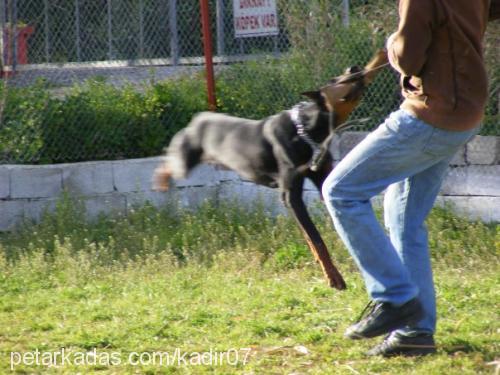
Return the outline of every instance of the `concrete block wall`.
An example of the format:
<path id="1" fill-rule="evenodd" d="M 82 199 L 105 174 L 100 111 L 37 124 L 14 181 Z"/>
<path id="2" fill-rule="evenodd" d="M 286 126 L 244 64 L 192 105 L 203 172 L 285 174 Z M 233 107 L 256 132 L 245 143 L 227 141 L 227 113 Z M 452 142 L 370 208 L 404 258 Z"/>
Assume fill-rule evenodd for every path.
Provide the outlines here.
<path id="1" fill-rule="evenodd" d="M 489 222 L 500 222 L 500 137 L 490 136 L 476 136 L 457 153 L 452 161 L 436 204 L 450 206 L 460 215 Z"/>
<path id="2" fill-rule="evenodd" d="M 26 165 L 0 165 L 0 231 L 11 230 L 24 221 L 37 221 L 46 210 L 52 211 L 64 192 L 83 203 L 89 218 L 94 218 L 101 213 L 125 213 L 133 207 L 148 201 L 156 206 L 161 206 L 170 200 L 176 200 L 181 206 L 196 207 L 207 198 L 215 202 L 234 199 L 251 205 L 259 198 L 272 213 L 284 212 L 277 191 L 258 186 L 242 179 L 234 172 L 207 165 L 198 166 L 186 180 L 177 181 L 174 188 L 165 193 L 154 192 L 151 188 L 151 180 L 154 169 L 161 163 L 162 157 L 152 158 L 38 166 Z M 442 189 L 438 204 L 452 206 L 460 213 L 472 218 L 487 221 L 500 221 L 500 137 L 484 137 L 478 136 L 457 153 L 451 164 L 449 172 Z M 368 134 L 363 132 L 345 132 L 332 141 L 332 152 L 337 162 Z M 319 198 L 319 194 L 312 184 L 308 182 L 304 195 L 309 204 Z"/>

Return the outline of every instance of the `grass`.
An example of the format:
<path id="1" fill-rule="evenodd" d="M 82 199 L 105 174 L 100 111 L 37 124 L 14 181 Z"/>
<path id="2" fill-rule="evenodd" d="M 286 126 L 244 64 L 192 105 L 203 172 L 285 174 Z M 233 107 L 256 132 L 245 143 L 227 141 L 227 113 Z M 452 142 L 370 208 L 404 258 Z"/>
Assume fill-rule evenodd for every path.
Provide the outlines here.
<path id="1" fill-rule="evenodd" d="M 0 234 L 0 373 L 11 373 L 11 351 L 25 355 L 25 363 L 13 366 L 15 373 L 103 373 L 192 374 L 205 373 L 228 374 L 329 374 L 372 373 L 463 374 L 494 373 L 499 351 L 500 333 L 498 305 L 500 226 L 460 220 L 447 211 L 436 209 L 428 220 L 435 272 L 439 308 L 438 355 L 417 359 L 366 358 L 363 353 L 377 341 L 353 342 L 342 338 L 342 331 L 352 323 L 367 301 L 361 279 L 322 210 L 316 210 L 316 220 L 350 286 L 346 292 L 337 292 L 326 286 L 291 218 L 268 216 L 263 205 L 248 210 L 233 203 L 216 208 L 206 203 L 197 213 L 180 210 L 172 205 L 161 210 L 145 206 L 125 217 L 103 217 L 92 223 L 85 223 L 81 209 L 64 200 L 59 203 L 55 214 L 46 216 L 38 226 L 28 225 L 15 233 Z M 174 355 L 176 351 L 193 362 L 179 365 L 160 365 L 159 351 Z M 63 349 L 71 354 L 71 363 L 49 368 L 47 355 Z M 201 365 L 201 352 L 226 353 L 220 364 Z M 143 365 L 128 364 L 130 354 L 135 361 L 142 355 Z M 36 365 L 36 350 L 40 364 Z"/>

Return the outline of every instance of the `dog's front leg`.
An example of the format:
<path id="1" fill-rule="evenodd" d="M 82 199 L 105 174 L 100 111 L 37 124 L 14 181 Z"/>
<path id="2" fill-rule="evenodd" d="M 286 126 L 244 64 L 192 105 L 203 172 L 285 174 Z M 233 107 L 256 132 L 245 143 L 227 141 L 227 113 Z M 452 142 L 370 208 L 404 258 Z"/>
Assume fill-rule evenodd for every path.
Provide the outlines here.
<path id="1" fill-rule="evenodd" d="M 346 288 L 346 284 L 338 270 L 333 264 L 330 255 L 326 246 L 310 217 L 302 198 L 304 177 L 307 173 L 308 168 L 307 164 L 299 166 L 295 166 L 290 155 L 284 147 L 279 142 L 275 142 L 274 147 L 274 153 L 275 157 L 278 162 L 278 183 L 281 193 L 281 197 L 285 205 L 290 208 L 305 238 L 314 257 L 320 264 L 330 286 L 341 290 Z"/>
<path id="2" fill-rule="evenodd" d="M 319 191 L 322 200 L 323 200 L 322 193 L 322 187 L 324 182 L 333 169 L 333 162 L 332 158 L 330 154 L 326 154 L 325 159 L 316 171 L 308 171 L 306 177 L 310 179 Z"/>
<path id="3" fill-rule="evenodd" d="M 327 279 L 330 286 L 342 290 L 346 288 L 345 281 L 333 263 L 327 248 L 317 229 L 311 219 L 302 198 L 303 182 L 303 178 L 301 177 L 295 180 L 289 190 L 283 192 L 286 204 L 292 211 L 298 224 L 301 229 L 311 251 L 316 260 L 319 262 L 323 272 Z"/>

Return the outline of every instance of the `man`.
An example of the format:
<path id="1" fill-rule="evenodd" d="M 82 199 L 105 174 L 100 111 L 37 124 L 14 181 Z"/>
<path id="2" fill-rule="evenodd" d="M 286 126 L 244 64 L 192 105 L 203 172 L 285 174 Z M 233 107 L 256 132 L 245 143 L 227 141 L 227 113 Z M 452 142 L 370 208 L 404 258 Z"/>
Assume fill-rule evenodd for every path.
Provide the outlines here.
<path id="1" fill-rule="evenodd" d="M 372 308 L 366 317 L 347 329 L 345 336 L 352 339 L 362 339 L 387 334 L 384 341 L 369 351 L 368 355 L 424 355 L 436 352 L 433 336 L 436 328 L 436 307 L 425 220 L 433 205 L 449 163 L 456 151 L 477 133 L 488 97 L 487 78 L 483 60 L 482 41 L 488 19 L 500 17 L 500 0 L 447 0 L 399 0 L 400 23 L 397 31 L 388 39 L 387 50 L 391 66 L 401 74 L 401 83 L 404 100 L 399 110 L 394 112 L 343 159 L 323 184 L 323 195 L 337 231 L 360 269 L 372 302 Z M 375 217 L 369 199 L 386 189 L 384 204 L 384 220 L 389 232 L 387 236 Z"/>

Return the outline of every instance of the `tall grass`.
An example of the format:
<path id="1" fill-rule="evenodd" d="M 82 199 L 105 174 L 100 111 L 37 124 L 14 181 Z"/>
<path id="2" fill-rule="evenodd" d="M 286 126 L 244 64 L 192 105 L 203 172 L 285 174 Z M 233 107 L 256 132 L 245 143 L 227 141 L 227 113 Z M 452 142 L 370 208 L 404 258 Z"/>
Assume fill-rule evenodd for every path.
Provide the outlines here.
<path id="1" fill-rule="evenodd" d="M 366 360 L 362 353 L 373 343 L 348 342 L 342 338 L 342 332 L 367 300 L 361 280 L 321 206 L 315 210 L 315 219 L 348 283 L 349 290 L 339 294 L 327 287 L 293 220 L 287 216 L 269 216 L 263 204 L 250 208 L 231 203 L 214 206 L 207 203 L 196 212 L 178 208 L 174 202 L 160 210 L 146 205 L 120 217 L 103 216 L 92 222 L 85 221 L 82 207 L 66 199 L 59 201 L 55 214 L 46 214 L 40 224 L 26 226 L 13 233 L 1 233 L 0 239 L 0 373 L 10 372 L 8 352 L 67 350 L 89 352 L 119 352 L 124 358 L 132 352 L 173 351 L 175 347 L 185 351 L 207 352 L 211 349 L 250 348 L 252 353 L 248 364 L 190 367 L 143 365 L 66 365 L 61 368 L 48 368 L 41 365 L 18 365 L 15 370 L 20 373 L 209 373 L 214 374 L 303 372 L 312 374 L 373 373 L 472 374 L 488 372 L 497 352 L 495 337 L 498 328 L 497 295 L 500 234 L 499 225 L 465 221 L 440 208 L 434 211 L 428 221 L 439 303 L 439 354 L 427 359 Z M 293 348 L 298 345 L 308 351 L 299 355 Z"/>
<path id="2" fill-rule="evenodd" d="M 264 262 L 273 259 L 283 266 L 298 265 L 297 260 L 311 261 L 308 251 L 298 250 L 306 246 L 293 218 L 281 215 L 269 216 L 263 203 L 257 203 L 251 208 L 232 202 L 215 205 L 207 201 L 196 211 L 180 207 L 173 202 L 160 209 L 147 204 L 132 210 L 126 215 L 114 217 L 104 215 L 93 221 L 86 221 L 84 207 L 66 196 L 58 202 L 54 213 L 46 213 L 39 224 L 27 224 L 14 232 L 0 234 L 1 253 L 6 262 L 14 264 L 35 254 L 43 261 L 54 262 L 65 251 L 64 256 L 78 258 L 89 254 L 93 262 L 102 265 L 139 260 L 144 257 L 168 254 L 179 265 L 191 262 L 210 266 L 219 253 L 243 252 L 250 249 L 261 254 Z M 486 224 L 479 221 L 473 222 L 457 217 L 448 210 L 435 208 L 428 220 L 429 236 L 432 257 L 436 260 L 465 266 L 475 261 L 499 256 L 500 230 L 496 223 Z M 314 208 L 314 219 L 335 257 L 342 262 L 349 262 L 347 254 L 333 228 L 327 213 L 320 205 Z"/>

